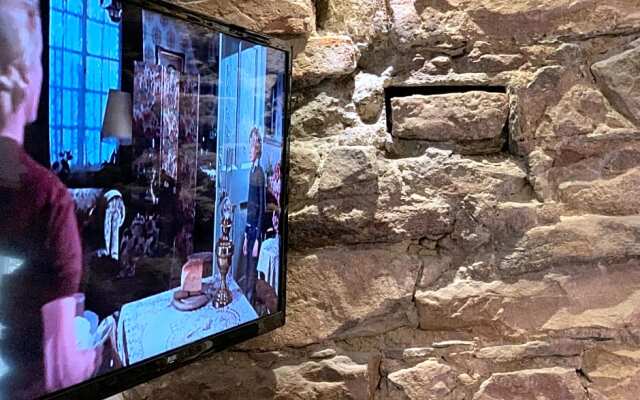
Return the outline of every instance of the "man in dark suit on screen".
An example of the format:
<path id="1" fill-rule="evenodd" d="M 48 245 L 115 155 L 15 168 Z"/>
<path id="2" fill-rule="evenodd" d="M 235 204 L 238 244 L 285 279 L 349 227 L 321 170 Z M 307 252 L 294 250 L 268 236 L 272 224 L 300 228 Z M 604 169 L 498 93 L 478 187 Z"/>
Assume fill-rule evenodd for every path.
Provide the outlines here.
<path id="1" fill-rule="evenodd" d="M 253 305 L 254 299 L 257 275 L 257 266 L 261 239 L 263 227 L 266 203 L 266 180 L 264 172 L 259 162 L 262 151 L 262 140 L 258 128 L 254 127 L 251 131 L 250 136 L 250 158 L 252 163 L 249 180 L 249 187 L 247 207 L 247 216 L 245 232 L 243 244 L 243 255 L 247 257 L 245 276 L 244 292 L 249 302 Z"/>

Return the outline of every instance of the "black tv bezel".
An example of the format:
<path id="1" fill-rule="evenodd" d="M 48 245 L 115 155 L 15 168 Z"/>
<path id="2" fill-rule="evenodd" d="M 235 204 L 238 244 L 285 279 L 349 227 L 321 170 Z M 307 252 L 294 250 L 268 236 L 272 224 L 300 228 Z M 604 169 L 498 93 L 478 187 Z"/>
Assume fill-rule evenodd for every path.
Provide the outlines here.
<path id="1" fill-rule="evenodd" d="M 131 7 L 158 13 L 187 22 L 193 23 L 218 32 L 254 43 L 280 50 L 285 53 L 285 87 L 283 147 L 281 205 L 281 247 L 285 252 L 280 258 L 280 285 L 278 298 L 279 310 L 275 313 L 193 342 L 132 365 L 115 370 L 61 390 L 44 395 L 41 399 L 105 398 L 116 394 L 191 363 L 203 357 L 284 326 L 286 317 L 286 307 L 288 223 L 288 186 L 290 147 L 290 121 L 292 65 L 292 46 L 285 41 L 235 25 L 223 22 L 217 19 L 166 1 L 128 0 L 121 0 L 126 12 Z M 50 0 L 41 0 L 41 11 L 44 47 L 43 58 L 44 78 L 37 129 L 31 129 L 33 136 L 30 140 L 35 143 L 40 142 L 33 147 L 41 153 L 35 158 L 45 165 L 49 164 L 48 156 L 49 50 Z M 121 63 L 134 62 L 124 54 L 127 41 L 124 31 L 121 40 Z M 124 90 L 132 85 L 124 75 L 125 68 L 122 64 L 121 82 Z M 45 132 L 47 146 L 42 146 L 43 138 Z"/>

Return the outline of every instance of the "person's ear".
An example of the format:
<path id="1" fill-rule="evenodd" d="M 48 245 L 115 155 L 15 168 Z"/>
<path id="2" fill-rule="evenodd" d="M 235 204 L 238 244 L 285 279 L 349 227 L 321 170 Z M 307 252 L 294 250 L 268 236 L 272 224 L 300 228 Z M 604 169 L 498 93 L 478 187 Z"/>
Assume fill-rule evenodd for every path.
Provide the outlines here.
<path id="1" fill-rule="evenodd" d="M 11 94 L 12 106 L 14 113 L 18 109 L 25 99 L 28 88 L 28 78 L 23 68 L 17 68 L 14 66 L 9 66 L 7 77 L 10 81 L 12 86 L 11 89 Z"/>
<path id="2" fill-rule="evenodd" d="M 10 112 L 15 112 L 24 99 L 26 95 L 27 83 L 18 70 L 18 69 L 13 66 L 7 67 L 7 69 L 5 74 L 0 75 L 0 91 L 5 92 L 10 96 L 10 106 L 11 108 Z"/>
<path id="3" fill-rule="evenodd" d="M 39 14 L 36 10 L 35 8 L 31 8 L 27 11 L 28 15 L 28 28 L 32 31 L 34 31 L 39 28 L 39 18 L 40 18 Z"/>

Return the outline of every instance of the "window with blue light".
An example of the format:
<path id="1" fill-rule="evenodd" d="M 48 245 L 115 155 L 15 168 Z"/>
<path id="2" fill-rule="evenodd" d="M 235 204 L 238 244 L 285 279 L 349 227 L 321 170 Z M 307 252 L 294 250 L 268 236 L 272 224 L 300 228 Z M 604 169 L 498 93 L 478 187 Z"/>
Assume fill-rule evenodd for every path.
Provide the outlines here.
<path id="1" fill-rule="evenodd" d="M 60 159 L 60 152 L 71 152 L 73 159 L 71 163 L 72 168 L 85 168 L 96 167 L 110 160 L 117 147 L 117 142 L 101 140 L 100 133 L 106 107 L 109 89 L 119 89 L 120 81 L 120 26 L 110 20 L 106 11 L 100 7 L 100 0 L 50 0 L 50 114 L 49 118 L 50 156 L 52 164 Z"/>

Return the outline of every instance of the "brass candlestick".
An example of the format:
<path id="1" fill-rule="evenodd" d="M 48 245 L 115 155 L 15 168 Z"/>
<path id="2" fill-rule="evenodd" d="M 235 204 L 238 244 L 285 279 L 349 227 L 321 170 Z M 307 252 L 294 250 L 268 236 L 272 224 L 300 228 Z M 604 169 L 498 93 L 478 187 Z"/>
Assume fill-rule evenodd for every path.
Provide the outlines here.
<path id="1" fill-rule="evenodd" d="M 232 264 L 232 258 L 234 251 L 234 246 L 230 237 L 230 233 L 232 222 L 230 215 L 225 214 L 221 223 L 222 234 L 216 246 L 216 259 L 221 278 L 221 283 L 220 287 L 215 293 L 213 300 L 213 307 L 220 308 L 227 306 L 232 302 L 232 294 L 229 290 L 227 284 L 227 275 Z"/>

